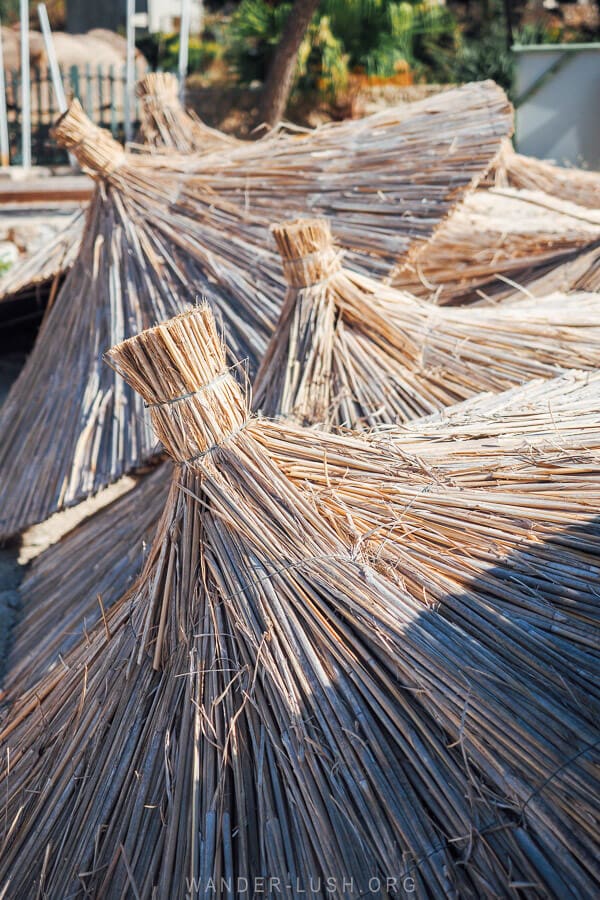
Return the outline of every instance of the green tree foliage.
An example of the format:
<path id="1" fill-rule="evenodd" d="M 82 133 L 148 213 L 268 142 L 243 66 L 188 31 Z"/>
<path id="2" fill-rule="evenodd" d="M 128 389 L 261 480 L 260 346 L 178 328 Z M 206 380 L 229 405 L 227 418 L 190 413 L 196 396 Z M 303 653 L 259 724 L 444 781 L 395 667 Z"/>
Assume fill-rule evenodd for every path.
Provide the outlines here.
<path id="1" fill-rule="evenodd" d="M 322 90 L 336 91 L 345 86 L 349 71 L 362 71 L 369 75 L 392 76 L 400 63 L 406 63 L 417 73 L 444 80 L 450 69 L 450 62 L 460 42 L 459 32 L 455 19 L 446 7 L 439 6 L 430 0 L 395 2 L 388 0 L 323 0 L 309 28 L 298 57 L 298 86 L 302 89 L 318 87 Z M 242 81 L 263 80 L 283 26 L 291 8 L 290 1 L 274 5 L 265 0 L 243 0 L 232 19 L 230 57 Z"/>

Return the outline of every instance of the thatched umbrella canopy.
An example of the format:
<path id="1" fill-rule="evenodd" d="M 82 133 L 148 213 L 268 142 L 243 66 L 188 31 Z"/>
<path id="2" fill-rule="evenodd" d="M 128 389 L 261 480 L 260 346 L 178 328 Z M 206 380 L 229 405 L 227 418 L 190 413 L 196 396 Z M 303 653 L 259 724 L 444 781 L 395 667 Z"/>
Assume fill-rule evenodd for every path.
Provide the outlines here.
<path id="1" fill-rule="evenodd" d="M 201 155 L 238 146 L 241 142 L 204 124 L 193 112 L 186 112 L 178 100 L 178 79 L 171 73 L 146 73 L 135 89 L 141 100 L 140 151 L 160 150 Z M 34 296 L 42 309 L 47 301 L 51 302 L 62 279 L 74 264 L 83 233 L 84 217 L 80 212 L 56 235 L 52 242 L 11 268 L 10 272 L 0 278 L 0 302 L 8 305 L 1 312 L 2 317 L 11 320 L 22 313 L 22 302 Z M 7 309 L 10 302 L 15 304 L 14 309 Z"/>
<path id="2" fill-rule="evenodd" d="M 141 119 L 139 139 L 142 143 L 141 151 L 160 150 L 205 155 L 218 149 L 225 150 L 242 143 L 206 125 L 192 113 L 184 110 L 178 99 L 178 80 L 172 73 L 147 73 L 137 84 L 136 91 L 141 100 Z M 54 238 L 50 243 L 16 265 L 5 275 L 0 278 L 0 303 L 8 304 L 1 312 L 2 317 L 11 320 L 22 313 L 22 303 L 34 296 L 39 302 L 39 307 L 44 308 L 47 301 L 51 302 L 63 278 L 74 264 L 81 241 L 85 217 L 78 212 Z M 15 309 L 7 309 L 12 301 Z"/>
<path id="3" fill-rule="evenodd" d="M 457 210 L 442 224 L 418 258 L 398 267 L 387 280 L 394 286 L 440 304 L 460 304 L 488 297 L 497 298 L 514 289 L 516 284 L 526 287 L 532 272 L 567 260 L 575 251 L 589 248 L 592 242 L 600 241 L 600 210 L 589 210 L 537 191 L 508 189 L 474 191 Z"/>
<path id="4" fill-rule="evenodd" d="M 140 126 L 139 139 L 144 148 L 162 151 L 173 150 L 184 153 L 202 153 L 228 149 L 240 145 L 240 141 L 206 125 L 191 111 L 185 110 L 179 100 L 179 82 L 174 74 L 162 72 L 147 73 L 137 84 L 136 92 L 140 100 Z"/>
<path id="5" fill-rule="evenodd" d="M 420 490 L 425 472 L 427 493 L 431 493 L 430 480 L 472 492 L 459 497 L 456 528 L 445 514 L 437 518 L 440 541 L 434 559 L 446 554 L 452 561 L 455 594 L 476 578 L 476 566 L 486 567 L 490 596 L 498 598 L 519 622 L 527 614 L 546 659 L 559 653 L 559 679 L 573 649 L 576 666 L 589 674 L 594 670 L 593 648 L 600 645 L 596 597 L 600 540 L 593 517 L 596 488 L 590 495 L 590 474 L 597 463 L 600 376 L 588 373 L 570 373 L 552 381 L 538 380 L 503 393 L 480 395 L 428 418 L 413 421 L 399 429 L 385 428 L 366 435 L 320 435 L 311 445 L 304 431 L 261 419 L 257 434 L 278 466 L 315 499 L 327 516 L 337 516 L 336 493 L 342 492 L 344 504 L 352 510 L 349 536 L 361 543 L 367 534 L 378 559 L 378 534 L 389 549 L 395 531 L 388 526 L 389 509 L 398 509 L 398 525 L 405 519 L 404 503 L 414 512 L 417 539 L 431 513 L 403 493 L 408 472 Z M 108 508 L 100 511 L 33 562 L 20 587 L 25 614 L 17 629 L 6 682 L 12 697 L 27 690 L 43 671 L 60 664 L 60 658 L 117 600 L 140 571 L 145 554 L 144 538 L 156 530 L 170 476 L 164 465 Z M 476 505 L 500 489 L 510 492 L 511 502 L 504 510 L 491 506 L 472 533 L 464 531 L 464 502 Z M 397 533 L 410 559 L 411 529 L 405 522 Z M 526 483 L 529 497 L 515 521 L 516 496 Z M 588 461 L 575 477 L 565 468 L 568 459 Z M 555 510 L 546 523 L 538 521 L 539 505 Z M 492 517 L 494 541 L 478 529 Z M 556 536 L 569 563 L 556 559 Z M 526 604 L 522 586 L 525 582 L 535 585 Z M 548 473 L 565 474 L 565 480 L 549 484 Z M 489 641 L 496 641 L 496 621 L 492 617 Z M 527 635 L 526 658 L 532 655 L 532 639 Z M 581 650 L 592 655 L 582 667 Z M 369 506 L 364 500 L 365 483 L 370 494 Z M 571 538 L 564 531 L 579 523 Z M 479 613 L 474 627 L 482 627 Z"/>
<path id="6" fill-rule="evenodd" d="M 502 151 L 490 173 L 490 181 L 497 186 L 508 186 L 536 191 L 540 190 L 557 198 L 596 210 L 600 210 L 600 173 L 573 167 L 563 167 L 515 152 L 510 141 L 504 143 Z"/>
<path id="7" fill-rule="evenodd" d="M 566 896 L 589 892 L 593 882 L 590 728 L 549 684 L 543 691 L 517 663 L 509 664 L 373 568 L 317 515 L 308 497 L 282 474 L 258 439 L 259 429 L 229 368 L 208 310 L 204 307 L 113 349 L 111 359 L 150 403 L 158 434 L 179 465 L 142 581 L 68 657 L 66 669 L 46 677 L 10 710 L 0 736 L 4 755 L 10 747 L 10 769 L 0 774 L 7 823 L 0 872 L 3 888 L 18 896 L 27 884 L 56 895 L 94 893 L 183 896 L 191 878 L 202 891 L 210 881 L 244 878 L 272 876 L 305 890 L 311 877 L 337 879 L 352 879 L 357 891 L 366 890 L 365 879 L 412 873 L 426 896 L 505 894 L 516 881 Z"/>
<path id="8" fill-rule="evenodd" d="M 12 696 L 26 692 L 45 672 L 61 666 L 66 655 L 126 591 L 140 573 L 166 501 L 171 475 L 169 464 L 161 464 L 152 473 L 140 477 L 131 490 L 85 520 L 45 550 L 29 564 L 19 587 L 22 608 L 11 639 L 11 650 L 8 657 L 6 684 Z"/>
<path id="9" fill-rule="evenodd" d="M 554 295 L 537 301 L 490 308 L 440 308 L 346 269 L 332 241 L 330 228 L 324 219 L 302 219 L 273 228 L 289 287 L 279 324 L 260 367 L 254 388 L 256 407 L 268 415 L 290 415 L 302 423 L 363 427 L 410 420 L 485 390 L 499 390 L 538 376 L 554 377 L 561 368 L 596 368 L 600 349 L 600 317 L 596 295 Z"/>
<path id="10" fill-rule="evenodd" d="M 348 258 L 358 267 L 397 259 L 419 235 L 428 234 L 450 207 L 489 166 L 503 134 L 510 128 L 510 112 L 502 91 L 484 83 L 444 95 L 443 109 L 426 107 L 401 115 L 393 111 L 298 138 L 291 137 L 231 152 L 231 166 L 220 151 L 198 162 L 199 172 L 182 171 L 191 159 L 126 153 L 108 134 L 93 126 L 75 101 L 59 123 L 55 135 L 98 180 L 79 257 L 45 321 L 25 369 L 13 387 L 0 416 L 0 538 L 7 537 L 63 507 L 74 504 L 152 457 L 154 450 L 142 404 L 119 379 L 103 371 L 100 354 L 109 344 L 185 307 L 201 292 L 220 310 L 233 354 L 255 366 L 264 351 L 283 298 L 284 286 L 275 250 L 265 244 L 266 226 L 260 214 L 266 199 L 279 216 L 293 206 L 321 205 L 338 213 L 340 235 L 349 247 Z"/>

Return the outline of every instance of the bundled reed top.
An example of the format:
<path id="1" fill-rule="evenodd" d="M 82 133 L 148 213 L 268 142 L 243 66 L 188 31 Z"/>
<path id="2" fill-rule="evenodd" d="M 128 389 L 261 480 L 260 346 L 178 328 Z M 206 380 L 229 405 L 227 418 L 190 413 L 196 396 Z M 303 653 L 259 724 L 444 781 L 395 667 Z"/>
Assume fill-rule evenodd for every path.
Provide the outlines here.
<path id="1" fill-rule="evenodd" d="M 153 72 L 145 75 L 136 85 L 136 92 L 141 101 L 141 115 L 139 140 L 143 143 L 145 149 L 150 148 L 163 152 L 172 150 L 183 153 L 204 153 L 238 146 L 240 141 L 208 126 L 193 113 L 185 110 L 179 101 L 179 82 L 175 74 L 164 72 Z"/>
<path id="2" fill-rule="evenodd" d="M 130 384 L 143 398 L 150 413 L 154 430 L 170 456 L 177 462 L 190 463 L 197 461 L 243 428 L 248 419 L 247 400 L 226 361 L 224 344 L 215 337 L 213 317 L 190 310 L 153 329 L 148 330 L 108 351 L 107 357 Z"/>
<path id="3" fill-rule="evenodd" d="M 281 257 L 283 270 L 287 283 L 291 286 L 301 288 L 318 284 L 326 280 L 341 269 L 340 253 L 334 247 L 329 222 L 324 219 L 300 219 L 294 221 L 273 226 L 272 231 Z"/>
<path id="4" fill-rule="evenodd" d="M 78 101 L 73 101 L 68 109 L 57 121 L 52 131 L 52 136 L 57 143 L 75 155 L 81 167 L 98 180 L 103 180 L 112 174 L 127 158 L 124 147 L 113 138 L 109 131 L 96 125 L 84 112 Z"/>

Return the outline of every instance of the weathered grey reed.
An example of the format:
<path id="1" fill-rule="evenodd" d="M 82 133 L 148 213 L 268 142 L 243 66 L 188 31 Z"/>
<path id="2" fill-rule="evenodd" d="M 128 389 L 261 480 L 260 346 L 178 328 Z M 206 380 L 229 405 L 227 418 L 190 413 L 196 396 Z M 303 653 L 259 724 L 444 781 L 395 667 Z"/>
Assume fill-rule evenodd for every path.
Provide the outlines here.
<path id="1" fill-rule="evenodd" d="M 406 584 L 362 552 L 363 542 L 349 539 L 354 511 L 329 489 L 317 501 L 338 507 L 330 525 L 314 508 L 315 494 L 292 484 L 282 468 L 286 454 L 301 472 L 319 442 L 335 442 L 349 456 L 342 438 L 249 418 L 248 402 L 232 377 L 209 310 L 204 307 L 125 342 L 110 353 L 111 360 L 149 403 L 158 436 L 179 464 L 142 580 L 66 659 L 67 666 L 48 675 L 8 711 L 1 733 L 4 840 L 0 877 L 11 895 L 32 884 L 52 896 L 91 894 L 184 897 L 187 878 L 270 875 L 301 878 L 325 872 L 363 882 L 366 873 L 412 872 L 425 896 L 506 894 L 519 883 L 562 897 L 587 895 L 596 880 L 593 758 L 595 735 L 585 717 L 552 679 L 535 679 L 519 657 L 510 660 L 446 618 L 429 601 L 425 584 Z M 279 460 L 265 448 L 279 435 Z M 482 509 L 473 503 L 461 514 L 466 521 Z"/>

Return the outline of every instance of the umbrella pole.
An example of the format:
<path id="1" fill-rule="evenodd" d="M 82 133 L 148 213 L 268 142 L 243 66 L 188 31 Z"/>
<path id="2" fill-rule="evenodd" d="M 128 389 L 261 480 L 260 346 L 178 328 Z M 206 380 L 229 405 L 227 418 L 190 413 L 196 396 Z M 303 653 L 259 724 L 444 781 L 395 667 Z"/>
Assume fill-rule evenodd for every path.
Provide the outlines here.
<path id="1" fill-rule="evenodd" d="M 46 7 L 44 3 L 38 4 L 38 14 L 48 60 L 51 78 L 57 104 L 60 114 L 66 112 L 67 106 L 63 85 L 56 54 Z"/>
<path id="2" fill-rule="evenodd" d="M 186 81 L 188 67 L 189 49 L 190 13 L 190 0 L 182 0 L 181 9 L 180 37 L 179 48 L 178 70 L 179 78 L 179 98 L 182 105 L 185 105 Z"/>
<path id="3" fill-rule="evenodd" d="M 21 29 L 20 35 L 21 55 L 21 83 L 22 105 L 22 167 L 27 170 L 31 168 L 31 107 L 30 74 L 29 31 L 29 12 L 27 0 L 20 0 L 20 7 Z"/>

